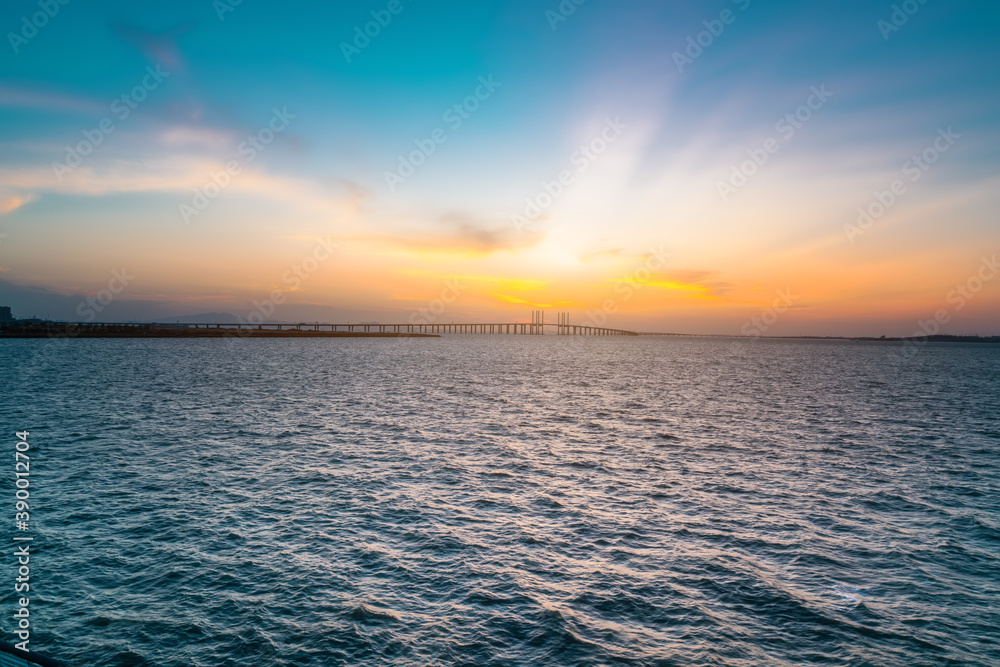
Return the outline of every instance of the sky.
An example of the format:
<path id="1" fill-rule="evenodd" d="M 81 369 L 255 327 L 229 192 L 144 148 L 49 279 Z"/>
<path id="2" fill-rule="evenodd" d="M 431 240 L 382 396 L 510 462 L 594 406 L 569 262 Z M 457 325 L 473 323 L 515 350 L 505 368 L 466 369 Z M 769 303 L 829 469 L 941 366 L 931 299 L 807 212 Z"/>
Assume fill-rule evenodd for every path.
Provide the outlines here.
<path id="1" fill-rule="evenodd" d="M 18 316 L 80 321 L 160 320 L 209 312 L 293 322 L 530 322 L 531 311 L 544 309 L 547 322 L 566 312 L 571 322 L 645 331 L 720 334 L 901 336 L 922 332 L 1000 334 L 1000 39 L 1000 4 L 931 0 L 816 3 L 752 0 L 682 2 L 586 0 L 446 2 L 387 0 L 330 2 L 206 0 L 160 3 L 8 0 L 0 15 L 0 301 Z"/>

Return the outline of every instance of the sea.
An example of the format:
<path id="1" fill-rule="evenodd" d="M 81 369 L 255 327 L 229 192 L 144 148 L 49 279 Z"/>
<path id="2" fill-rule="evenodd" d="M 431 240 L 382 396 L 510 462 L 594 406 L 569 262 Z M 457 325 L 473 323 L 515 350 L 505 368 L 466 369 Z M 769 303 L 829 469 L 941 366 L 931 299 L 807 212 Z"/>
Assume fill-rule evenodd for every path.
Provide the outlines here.
<path id="1" fill-rule="evenodd" d="M 77 666 L 235 667 L 374 665 L 938 666 L 1000 664 L 1000 345 L 710 338 L 450 335 L 439 338 L 358 339 L 69 339 L 0 341 L 0 416 L 6 453 L 0 639 L 16 642 L 15 544 L 30 544 L 30 649 Z M 30 459 L 30 521 L 15 525 L 15 450 L 24 430 Z"/>

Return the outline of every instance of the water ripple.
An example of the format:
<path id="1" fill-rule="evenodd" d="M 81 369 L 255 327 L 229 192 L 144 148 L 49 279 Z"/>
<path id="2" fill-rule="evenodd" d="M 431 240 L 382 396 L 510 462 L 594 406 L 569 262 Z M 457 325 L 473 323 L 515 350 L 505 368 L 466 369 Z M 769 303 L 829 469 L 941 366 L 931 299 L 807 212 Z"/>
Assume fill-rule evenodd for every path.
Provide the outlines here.
<path id="1" fill-rule="evenodd" d="M 1000 390 L 1000 350 L 986 346 L 928 345 L 905 366 L 891 363 L 892 346 L 856 343 L 693 339 L 564 339 L 548 336 L 378 340 L 104 340 L 0 342 L 3 418 L 8 430 L 31 430 L 37 585 L 32 621 L 39 648 L 80 665 L 523 665 L 978 665 L 1000 663 Z"/>

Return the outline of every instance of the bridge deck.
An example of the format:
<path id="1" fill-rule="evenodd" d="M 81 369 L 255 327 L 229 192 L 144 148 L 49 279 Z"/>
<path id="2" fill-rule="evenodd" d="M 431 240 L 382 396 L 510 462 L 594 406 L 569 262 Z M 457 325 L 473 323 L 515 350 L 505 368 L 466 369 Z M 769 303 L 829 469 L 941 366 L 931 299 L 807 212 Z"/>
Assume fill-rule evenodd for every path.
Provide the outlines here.
<path id="1" fill-rule="evenodd" d="M 518 335 L 544 335 L 546 328 L 558 335 L 585 335 L 608 336 L 613 335 L 636 336 L 637 332 L 608 328 L 580 325 L 558 324 L 504 323 L 489 323 L 467 324 L 458 323 L 388 324 L 336 324 L 330 323 L 262 324 L 175 324 L 163 323 L 158 326 L 183 326 L 191 328 L 224 328 L 270 330 L 282 330 L 383 333 L 469 334 Z"/>
<path id="2" fill-rule="evenodd" d="M 183 330 L 193 335 L 223 335 L 230 331 L 235 333 L 252 331 L 261 333 L 280 332 L 309 334 L 313 333 L 331 335 L 356 333 L 392 335 L 431 335 L 454 334 L 505 335 L 541 335 L 545 334 L 587 336 L 638 336 L 637 332 L 595 326 L 564 324 L 518 323 L 430 323 L 376 324 L 299 323 L 287 324 L 261 323 L 173 323 L 166 322 L 136 323 L 70 323 L 40 322 L 24 323 L 15 322 L 0 326 L 9 334 L 18 329 L 31 328 L 66 331 L 70 335 L 80 335 L 110 333 L 112 329 L 120 333 Z"/>

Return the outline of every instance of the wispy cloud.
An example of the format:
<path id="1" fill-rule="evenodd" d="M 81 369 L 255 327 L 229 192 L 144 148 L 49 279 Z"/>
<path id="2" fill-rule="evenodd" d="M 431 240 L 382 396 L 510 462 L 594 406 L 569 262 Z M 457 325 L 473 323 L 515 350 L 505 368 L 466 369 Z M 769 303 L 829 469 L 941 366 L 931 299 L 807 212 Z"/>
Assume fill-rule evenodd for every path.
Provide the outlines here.
<path id="1" fill-rule="evenodd" d="M 0 191 L 0 215 L 5 215 L 21 207 L 35 199 L 33 195 L 16 196 L 10 195 L 5 195 Z"/>
<path id="2" fill-rule="evenodd" d="M 551 303 L 534 301 L 500 293 L 490 294 L 499 302 L 503 304 L 521 306 L 535 308 L 554 308 L 558 305 Z"/>
<path id="3" fill-rule="evenodd" d="M 717 279 L 718 272 L 702 270 L 679 270 L 677 271 L 661 272 L 652 276 L 644 285 L 670 292 L 680 293 L 683 297 L 707 300 L 723 300 L 735 286 L 733 283 Z"/>
<path id="4" fill-rule="evenodd" d="M 545 236 L 540 232 L 517 234 L 505 220 L 494 223 L 476 219 L 466 214 L 452 213 L 440 217 L 435 221 L 421 225 L 419 229 L 403 230 L 372 234 L 360 234 L 346 237 L 345 240 L 368 242 L 393 250 L 417 254 L 432 254 L 482 256 L 500 252 L 513 252 L 536 246 Z"/>
<path id="5" fill-rule="evenodd" d="M 135 46 L 146 58 L 155 63 L 159 63 L 174 71 L 184 71 L 186 66 L 177 42 L 178 38 L 195 27 L 194 23 L 189 22 L 180 24 L 159 32 L 150 31 L 127 23 L 117 23 L 113 24 L 114 31 L 122 40 Z"/>
<path id="6" fill-rule="evenodd" d="M 619 260 L 626 257 L 626 248 L 612 248 L 610 249 L 604 249 L 585 252 L 579 255 L 579 260 L 585 264 L 609 260 Z"/>
<path id="7" fill-rule="evenodd" d="M 62 92 L 37 88 L 22 87 L 10 85 L 0 85 L 0 106 L 35 110 L 56 111 L 84 114 L 93 114 L 106 112 L 108 106 L 94 99 Z"/>

